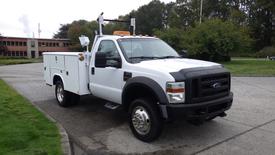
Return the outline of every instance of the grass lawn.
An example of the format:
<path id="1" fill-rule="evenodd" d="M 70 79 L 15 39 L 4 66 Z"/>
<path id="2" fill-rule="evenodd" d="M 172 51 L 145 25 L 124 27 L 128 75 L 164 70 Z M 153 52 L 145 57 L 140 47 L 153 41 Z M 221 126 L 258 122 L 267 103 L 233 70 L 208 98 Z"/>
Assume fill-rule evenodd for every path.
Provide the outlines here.
<path id="1" fill-rule="evenodd" d="M 6 84 L 0 78 L 0 155 L 58 155 L 62 154 L 60 141 L 61 137 L 59 134 L 58 130 L 54 123 L 50 121 L 39 111 L 26 99 L 20 95 Z"/>
<path id="2" fill-rule="evenodd" d="M 230 70 L 233 75 L 239 76 L 243 75 L 252 76 L 275 76 L 275 61 L 269 61 L 262 59 L 235 59 L 233 58 L 231 62 L 226 62 L 222 63 L 226 68 Z"/>
<path id="3" fill-rule="evenodd" d="M 42 62 L 42 59 L 35 59 L 19 58 L 15 58 L 7 57 L 9 58 L 1 57 L 0 58 L 0 65 L 8 65 L 19 64 L 34 63 Z"/>

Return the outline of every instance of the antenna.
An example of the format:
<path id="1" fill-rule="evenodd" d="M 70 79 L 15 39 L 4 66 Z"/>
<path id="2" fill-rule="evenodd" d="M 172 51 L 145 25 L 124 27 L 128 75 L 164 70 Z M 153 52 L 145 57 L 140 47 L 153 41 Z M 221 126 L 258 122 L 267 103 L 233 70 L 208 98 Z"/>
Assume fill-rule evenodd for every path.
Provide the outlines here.
<path id="1" fill-rule="evenodd" d="M 38 23 L 38 38 L 40 38 L 40 35 L 42 31 L 41 31 L 40 27 L 40 23 Z"/>

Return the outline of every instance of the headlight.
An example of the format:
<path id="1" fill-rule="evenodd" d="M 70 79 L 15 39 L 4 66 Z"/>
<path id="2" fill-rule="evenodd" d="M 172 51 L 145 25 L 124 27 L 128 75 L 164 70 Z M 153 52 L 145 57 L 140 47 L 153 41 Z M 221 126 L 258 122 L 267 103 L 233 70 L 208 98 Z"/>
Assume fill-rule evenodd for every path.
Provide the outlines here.
<path id="1" fill-rule="evenodd" d="M 171 103 L 181 103 L 185 102 L 185 83 L 183 82 L 170 82 L 166 84 L 166 93 L 170 104 Z"/>

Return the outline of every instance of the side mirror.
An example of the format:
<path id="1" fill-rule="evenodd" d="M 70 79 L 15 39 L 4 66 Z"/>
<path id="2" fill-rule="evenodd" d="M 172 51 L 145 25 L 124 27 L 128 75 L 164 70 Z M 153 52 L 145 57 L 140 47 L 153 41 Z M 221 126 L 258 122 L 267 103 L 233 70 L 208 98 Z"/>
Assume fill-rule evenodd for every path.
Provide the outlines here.
<path id="1" fill-rule="evenodd" d="M 121 68 L 121 60 L 122 59 L 118 58 L 107 57 L 106 53 L 98 52 L 97 52 L 95 56 L 95 67 L 101 68 L 110 67 Z"/>
<path id="2" fill-rule="evenodd" d="M 183 58 L 187 58 L 188 56 L 187 50 L 183 50 L 185 49 L 181 50 L 177 53 Z"/>
<path id="3" fill-rule="evenodd" d="M 107 58 L 107 61 L 106 66 L 109 67 L 121 68 L 121 60 L 118 58 Z"/>
<path id="4" fill-rule="evenodd" d="M 107 63 L 106 54 L 101 52 L 97 52 L 95 56 L 95 67 L 103 68 L 106 67 L 106 61 Z"/>

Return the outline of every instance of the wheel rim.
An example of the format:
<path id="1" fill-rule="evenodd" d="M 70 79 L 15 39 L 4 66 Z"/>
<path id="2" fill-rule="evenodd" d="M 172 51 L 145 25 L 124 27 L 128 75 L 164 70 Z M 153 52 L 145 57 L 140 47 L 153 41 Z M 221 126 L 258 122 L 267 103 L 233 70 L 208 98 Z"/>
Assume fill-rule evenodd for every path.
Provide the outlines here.
<path id="1" fill-rule="evenodd" d="M 64 91 L 62 86 L 60 85 L 58 85 L 57 88 L 57 98 L 60 103 L 63 101 L 64 97 Z"/>
<path id="2" fill-rule="evenodd" d="M 139 106 L 135 108 L 132 113 L 132 122 L 133 126 L 138 133 L 142 135 L 146 135 L 150 131 L 151 127 L 151 123 L 150 118 L 148 113 L 145 109 L 144 107 Z"/>

